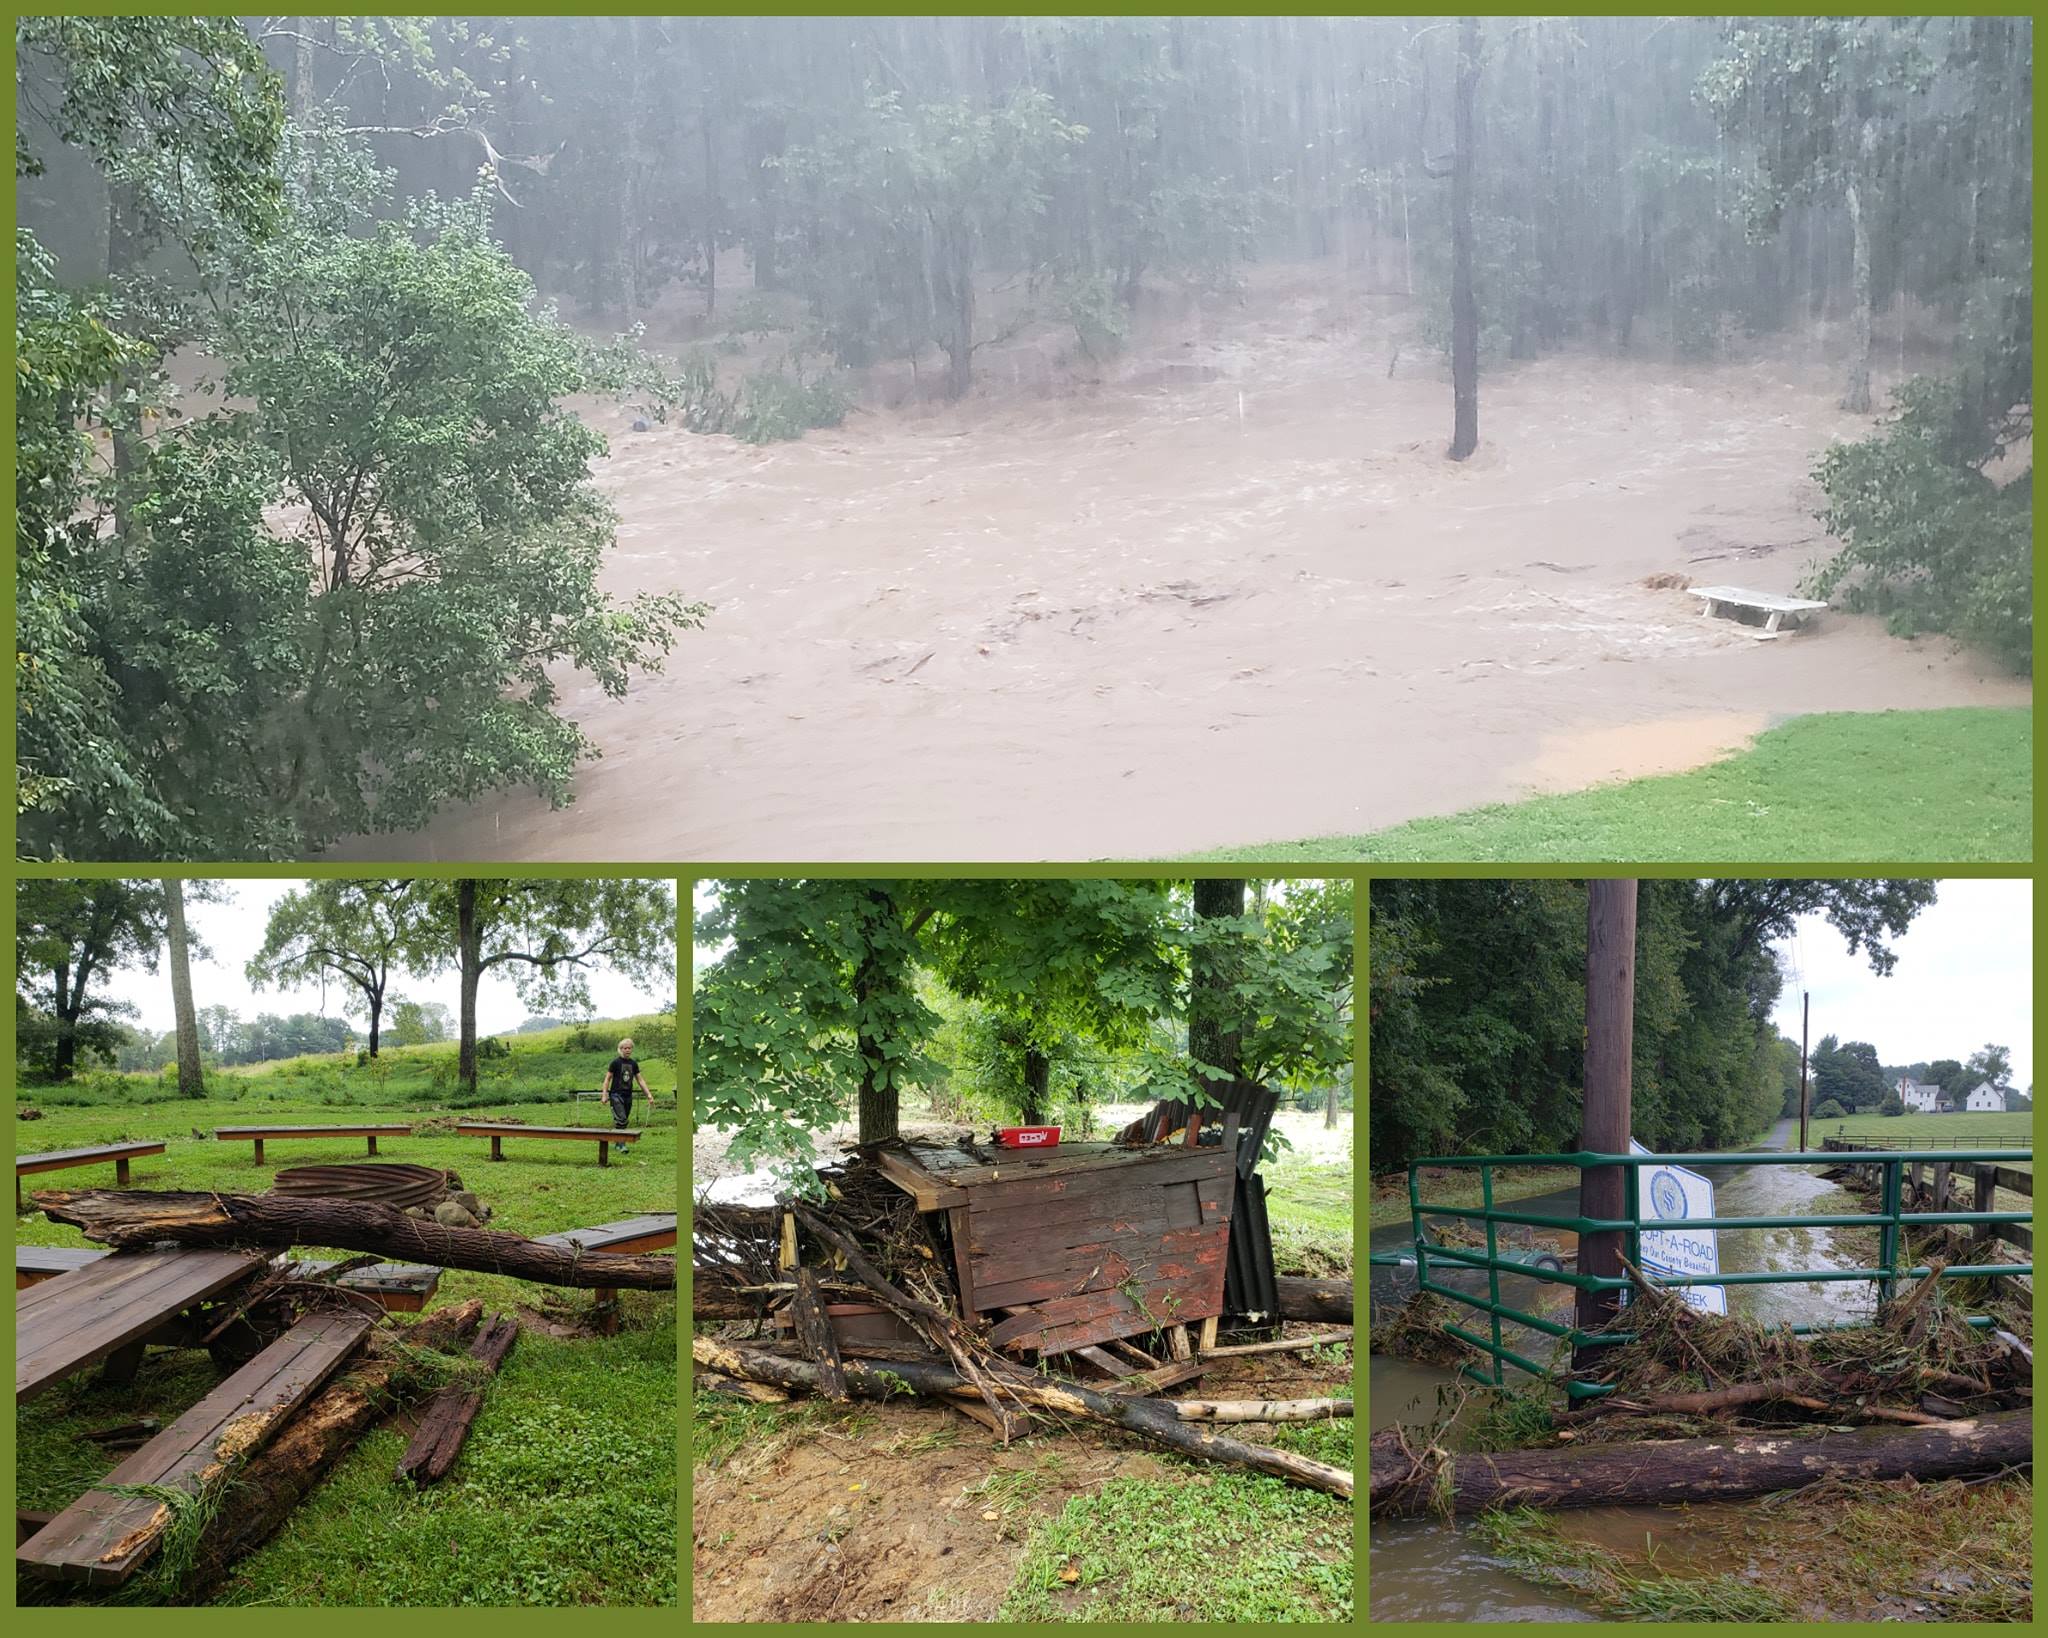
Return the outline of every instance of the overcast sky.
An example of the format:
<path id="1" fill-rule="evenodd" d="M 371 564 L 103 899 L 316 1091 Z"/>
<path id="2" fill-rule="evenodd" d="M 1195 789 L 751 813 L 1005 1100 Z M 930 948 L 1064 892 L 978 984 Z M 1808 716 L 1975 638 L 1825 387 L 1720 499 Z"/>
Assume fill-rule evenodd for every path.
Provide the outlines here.
<path id="1" fill-rule="evenodd" d="M 324 996 L 318 982 L 285 991 L 271 986 L 259 993 L 252 990 L 244 973 L 246 962 L 261 947 L 270 907 L 283 896 L 304 886 L 298 881 L 242 880 L 222 883 L 223 903 L 188 903 L 188 920 L 194 937 L 206 946 L 212 959 L 192 962 L 195 1005 L 224 1005 L 244 1016 L 311 1012 L 340 1017 L 355 991 L 328 981 Z M 160 1034 L 174 1027 L 168 968 L 162 962 L 155 974 L 139 970 L 116 971 L 104 993 L 138 1008 L 137 1026 Z M 643 991 L 634 981 L 602 968 L 589 976 L 595 1018 L 620 1018 L 653 1012 L 674 1003 L 674 995 Z M 486 973 L 478 995 L 479 1032 L 492 1035 L 514 1029 L 530 1015 L 508 978 Z M 452 1015 L 459 1003 L 459 982 L 452 968 L 428 979 L 403 974 L 392 981 L 392 997 L 447 1004 Z M 360 1031 L 365 1025 L 359 1016 L 352 1020 Z M 387 998 L 386 1029 L 392 1019 Z"/>
<path id="2" fill-rule="evenodd" d="M 1820 914 L 1802 918 L 1792 939 L 1777 948 L 1788 974 L 1776 1015 L 1777 1028 L 1794 1042 L 1800 1038 L 1801 988 L 1812 992 L 1811 1040 L 1828 1036 L 1870 1042 L 1888 1067 L 1947 1057 L 1965 1061 L 1988 1041 L 2010 1048 L 2015 1086 L 2023 1090 L 2032 1085 L 2032 883 L 2022 880 L 1952 879 L 1940 882 L 1937 898 L 1893 944 L 1899 960 L 1889 977 L 1873 975 L 1863 955 L 1849 955 L 1841 936 Z"/>

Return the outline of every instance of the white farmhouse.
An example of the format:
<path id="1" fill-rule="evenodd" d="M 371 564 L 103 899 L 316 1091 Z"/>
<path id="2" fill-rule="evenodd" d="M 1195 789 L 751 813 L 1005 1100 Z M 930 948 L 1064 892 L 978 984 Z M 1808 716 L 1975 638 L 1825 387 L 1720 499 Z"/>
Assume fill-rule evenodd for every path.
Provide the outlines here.
<path id="1" fill-rule="evenodd" d="M 1901 1077 L 1895 1086 L 1895 1091 L 1900 1098 L 1905 1112 L 1931 1114 L 1938 1110 L 1942 1090 L 1936 1085 L 1915 1082 L 1909 1077 Z"/>
<path id="2" fill-rule="evenodd" d="M 1987 1081 L 1979 1084 L 1968 1093 L 1965 1106 L 1971 1112 L 2004 1112 L 2006 1107 L 2004 1093 Z"/>

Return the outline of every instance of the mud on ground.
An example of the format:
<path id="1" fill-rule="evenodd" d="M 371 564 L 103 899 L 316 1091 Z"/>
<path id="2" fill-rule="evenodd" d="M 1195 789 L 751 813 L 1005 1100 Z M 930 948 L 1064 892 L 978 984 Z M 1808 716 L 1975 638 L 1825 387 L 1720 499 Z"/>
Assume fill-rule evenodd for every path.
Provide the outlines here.
<path id="1" fill-rule="evenodd" d="M 1199 1485 L 1208 1474 L 1130 1436 L 1090 1425 L 1070 1431 L 1044 1425 L 1006 1449 L 995 1435 L 948 1409 L 928 1403 L 832 1407 L 812 1402 L 786 1435 L 740 1447 L 719 1466 L 696 1465 L 693 1488 L 693 1618 L 698 1621 L 985 1621 L 995 1619 L 1024 1559 L 1033 1526 L 1056 1515 L 1071 1500 L 1118 1478 L 1161 1478 L 1177 1473 Z M 1295 1397 L 1349 1392 L 1349 1378 L 1291 1354 L 1218 1361 L 1205 1378 L 1178 1391 L 1214 1398 Z M 919 1442 L 946 1431 L 954 1438 L 937 1449 L 918 1449 Z M 1267 1430 L 1234 1426 L 1232 1436 L 1258 1441 Z M 1008 1492 L 1035 1488 L 1035 1494 L 1013 1501 Z"/>

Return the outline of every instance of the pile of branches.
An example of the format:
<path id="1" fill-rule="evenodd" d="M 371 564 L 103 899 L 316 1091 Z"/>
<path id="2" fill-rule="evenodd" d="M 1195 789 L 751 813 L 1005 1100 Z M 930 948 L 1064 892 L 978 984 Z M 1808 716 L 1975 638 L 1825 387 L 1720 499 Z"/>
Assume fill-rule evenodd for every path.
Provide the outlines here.
<path id="1" fill-rule="evenodd" d="M 1691 1424 L 1886 1423 L 1922 1426 L 2023 1407 L 2031 1402 L 2031 1347 L 2010 1329 L 1972 1327 L 1943 1297 L 1938 1262 L 1922 1280 L 1902 1289 L 1878 1311 L 1872 1324 L 1796 1336 L 1788 1328 L 1696 1311 L 1667 1290 L 1650 1286 L 1632 1265 L 1627 1268 L 1634 1288 L 1626 1320 L 1636 1340 L 1611 1350 L 1594 1379 L 1614 1391 L 1554 1420 L 1606 1440 L 1693 1431 Z"/>
<path id="2" fill-rule="evenodd" d="M 1040 1415 L 1112 1424 L 1201 1459 L 1248 1467 L 1347 1498 L 1353 1493 L 1350 1472 L 1281 1449 L 1228 1438 L 1200 1424 L 1229 1421 L 1290 1421 L 1351 1414 L 1350 1401 L 1186 1402 L 1110 1394 L 1006 1358 L 988 1342 L 985 1327 L 962 1315 L 950 1272 L 950 1251 L 934 1238 L 928 1217 L 860 1151 L 847 1164 L 821 1171 L 822 1200 L 785 1199 L 770 1207 L 699 1205 L 693 1227 L 693 1316 L 750 1321 L 746 1337 L 695 1337 L 696 1388 L 760 1399 L 812 1392 L 835 1401 L 922 1395 L 958 1409 L 1009 1441 Z M 843 1344 L 827 1311 L 828 1303 L 868 1304 L 894 1316 L 899 1340 L 867 1338 Z"/>

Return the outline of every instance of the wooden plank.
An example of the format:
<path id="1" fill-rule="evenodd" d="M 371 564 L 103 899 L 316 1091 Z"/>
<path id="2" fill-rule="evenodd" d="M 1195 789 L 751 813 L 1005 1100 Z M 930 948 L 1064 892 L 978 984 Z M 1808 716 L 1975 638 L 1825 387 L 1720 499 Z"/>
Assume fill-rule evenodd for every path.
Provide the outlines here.
<path id="1" fill-rule="evenodd" d="M 214 1486 L 264 1444 L 341 1365 L 369 1331 L 371 1318 L 353 1311 L 328 1311 L 307 1315 L 17 1549 L 18 1568 L 40 1578 L 102 1586 L 124 1583 L 157 1549 L 174 1516 L 170 1505 L 154 1496 L 115 1494 L 115 1487 L 161 1486 L 196 1496 Z"/>
<path id="2" fill-rule="evenodd" d="M 968 1197 L 964 1190 L 942 1182 L 908 1156 L 889 1149 L 880 1149 L 875 1156 L 878 1167 L 887 1179 L 911 1195 L 918 1211 L 946 1209 L 964 1204 Z"/>
<path id="3" fill-rule="evenodd" d="M 17 1245 L 15 1254 L 18 1289 L 71 1272 L 111 1255 L 107 1250 L 96 1248 L 33 1246 Z"/>
<path id="4" fill-rule="evenodd" d="M 23 1399 L 147 1336 L 167 1320 L 249 1278 L 268 1265 L 262 1252 L 175 1248 L 113 1255 L 64 1277 L 38 1283 L 17 1295 L 16 1350 L 17 1400 Z"/>
<path id="5" fill-rule="evenodd" d="M 161 1141 L 136 1141 L 108 1145 L 21 1154 L 15 1157 L 16 1176 L 97 1163 L 101 1161 L 128 1159 L 165 1153 L 166 1145 Z"/>
<path id="6" fill-rule="evenodd" d="M 1086 1238 L 1196 1226 L 1207 1212 L 1226 1213 L 1234 1191 L 1234 1175 L 1225 1171 L 1209 1177 L 1085 1198 L 1050 1206 L 1042 1201 L 981 1211 L 970 1208 L 970 1233 L 977 1256 L 996 1248 L 1031 1245 L 1051 1247 L 1084 1243 Z"/>
<path id="7" fill-rule="evenodd" d="M 2024 1172 L 1999 1166 L 1996 1170 L 1996 1186 L 2016 1193 L 2031 1199 L 2033 1193 L 2031 1172 Z"/>
<path id="8" fill-rule="evenodd" d="M 455 1129 L 459 1135 L 478 1135 L 506 1137 L 527 1137 L 623 1144 L 638 1140 L 643 1135 L 641 1129 L 598 1127 L 549 1127 L 473 1122 L 460 1122 Z"/>
<path id="9" fill-rule="evenodd" d="M 980 1311 L 1031 1305 L 1094 1291 L 1114 1289 L 1135 1281 L 1140 1284 L 1191 1282 L 1201 1287 L 1227 1256 L 1227 1241 L 1222 1231 L 1193 1230 L 1175 1238 L 1177 1243 L 1169 1248 L 1146 1244 L 1108 1250 L 1076 1267 L 978 1285 L 975 1307 Z"/>
<path id="10" fill-rule="evenodd" d="M 411 1136 L 413 1128 L 408 1124 L 382 1123 L 327 1126 L 322 1125 L 229 1126 L 216 1128 L 216 1139 L 223 1141 L 243 1141 L 256 1138 L 275 1139 L 339 1137 Z"/>
<path id="11" fill-rule="evenodd" d="M 1219 1149 L 1195 1151 L 1169 1149 L 1134 1157 L 1122 1164 L 1036 1177 L 1004 1177 L 971 1188 L 970 1209 L 977 1212 L 1015 1208 L 1038 1203 L 1065 1205 L 1075 1200 L 1097 1199 L 1170 1183 L 1212 1179 L 1232 1169 L 1231 1159 Z"/>
<path id="12" fill-rule="evenodd" d="M 1138 1374 L 1138 1368 L 1093 1345 L 1084 1345 L 1073 1350 L 1073 1353 L 1095 1365 L 1106 1374 L 1118 1380 L 1126 1379 Z"/>
<path id="13" fill-rule="evenodd" d="M 1055 1352 L 1118 1335 L 1132 1335 L 1220 1312 L 1222 1267 L 1219 1255 L 1211 1293 L 1185 1281 L 1161 1281 L 1139 1286 L 1134 1294 L 1124 1289 L 1096 1292 L 1039 1303 L 995 1325 L 989 1338 L 996 1347 L 1032 1346 L 1043 1352 Z M 1068 1332 L 1076 1327 L 1088 1327 L 1093 1334 L 1070 1340 Z M 1108 1329 L 1095 1329 L 1104 1320 L 1115 1321 Z"/>
<path id="14" fill-rule="evenodd" d="M 970 1249 L 969 1212 L 962 1206 L 955 1206 L 948 1211 L 949 1233 L 952 1245 L 959 1310 L 965 1316 L 976 1311 L 975 1283 Z"/>
<path id="15" fill-rule="evenodd" d="M 536 1238 L 536 1243 L 575 1249 L 613 1253 L 626 1253 L 656 1250 L 677 1245 L 678 1217 L 673 1213 L 648 1213 L 587 1228 L 574 1229 Z"/>

